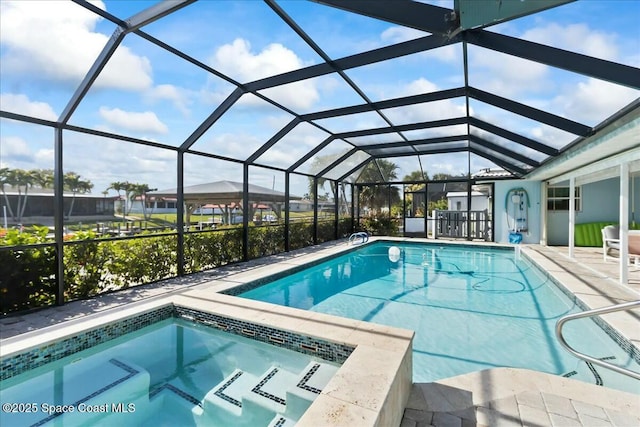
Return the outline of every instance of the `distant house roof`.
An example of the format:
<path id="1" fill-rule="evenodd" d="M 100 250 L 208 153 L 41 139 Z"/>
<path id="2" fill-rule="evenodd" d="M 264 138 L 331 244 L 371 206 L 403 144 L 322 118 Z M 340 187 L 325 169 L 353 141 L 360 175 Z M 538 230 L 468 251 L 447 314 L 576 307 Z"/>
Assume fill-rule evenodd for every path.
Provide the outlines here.
<path id="1" fill-rule="evenodd" d="M 481 170 L 471 176 L 474 178 L 505 178 L 514 177 L 512 173 L 504 169 L 500 168 L 487 168 Z"/>
<path id="2" fill-rule="evenodd" d="M 54 197 L 54 190 L 51 188 L 29 188 L 27 193 L 28 197 Z M 9 196 L 16 196 L 20 195 L 24 196 L 25 192 L 24 188 L 19 189 L 5 184 L 3 193 Z M 75 194 L 75 198 L 85 198 L 104 199 L 113 200 L 118 198 L 116 197 L 106 197 L 102 194 L 82 193 L 79 192 Z M 74 197 L 73 192 L 64 190 L 63 197 Z"/>
<path id="3" fill-rule="evenodd" d="M 184 199 L 186 203 L 203 203 L 223 205 L 227 205 L 242 202 L 244 190 L 242 183 L 227 180 L 189 186 L 183 188 Z M 285 193 L 252 184 L 248 184 L 249 196 L 249 201 L 270 203 L 285 202 Z M 177 187 L 171 189 L 148 192 L 148 197 L 177 197 Z M 290 195 L 290 200 L 301 199 L 301 197 Z"/>
<path id="4" fill-rule="evenodd" d="M 463 192 L 448 192 L 446 195 L 447 198 L 454 197 L 464 197 L 468 196 L 466 191 Z M 472 197 L 477 197 L 482 196 L 487 197 L 487 194 L 480 192 L 476 191 L 472 191 L 471 194 Z"/>

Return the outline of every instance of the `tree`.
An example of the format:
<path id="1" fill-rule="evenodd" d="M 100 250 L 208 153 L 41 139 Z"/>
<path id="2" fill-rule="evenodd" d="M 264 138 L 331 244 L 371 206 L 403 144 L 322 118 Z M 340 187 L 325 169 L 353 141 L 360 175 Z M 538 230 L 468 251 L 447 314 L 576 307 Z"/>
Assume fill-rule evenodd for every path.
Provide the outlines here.
<path id="1" fill-rule="evenodd" d="M 35 181 L 35 171 L 19 169 L 14 169 L 9 171 L 10 179 L 9 177 L 10 182 L 18 191 L 18 201 L 16 211 L 16 217 L 13 218 L 20 222 L 21 222 L 24 215 L 25 210 L 28 197 L 28 191 L 33 185 Z M 24 194 L 21 192 L 24 187 Z"/>
<path id="2" fill-rule="evenodd" d="M 51 169 L 38 169 L 33 171 L 34 186 L 36 186 L 42 189 L 53 188 L 54 186 L 54 171 Z"/>
<path id="3" fill-rule="evenodd" d="M 118 198 L 120 202 L 122 200 L 121 193 L 129 183 L 127 182 L 121 182 L 117 181 L 111 183 L 107 190 L 112 189 L 116 191 L 118 194 Z M 123 220 L 124 219 L 126 212 L 126 198 L 125 201 L 125 205 L 122 209 Z"/>
<path id="4" fill-rule="evenodd" d="M 85 194 L 90 192 L 93 187 L 93 185 L 90 181 L 86 180 L 82 180 L 80 176 L 74 172 L 69 172 L 64 175 L 63 181 L 65 189 L 73 193 L 72 199 L 68 215 L 68 219 L 71 217 L 75 201 L 75 197 L 77 193 L 81 193 Z"/>
<path id="5" fill-rule="evenodd" d="M 423 174 L 423 170 L 416 170 L 407 175 L 403 179 L 403 181 L 414 182 L 411 184 L 405 185 L 405 192 L 410 193 L 405 195 L 406 204 L 405 208 L 405 212 L 409 212 L 411 216 L 424 216 L 424 202 L 420 203 L 420 206 L 414 206 L 414 192 L 424 191 L 426 185 L 425 181 L 429 179 L 427 173 Z M 419 196 L 418 200 L 423 200 L 423 198 Z"/>
<path id="6" fill-rule="evenodd" d="M 419 170 L 416 170 L 407 175 L 406 174 L 402 181 L 417 182 L 415 181 L 421 182 L 428 181 L 429 179 L 428 174 L 424 173 L 424 175 L 423 176 L 423 171 Z M 423 184 L 410 184 L 413 185 L 417 185 L 423 187 Z"/>
<path id="7" fill-rule="evenodd" d="M 11 171 L 9 168 L 0 168 L 0 188 L 2 192 L 5 201 L 5 205 L 7 208 L 11 217 L 14 218 L 14 214 L 8 199 L 8 197 L 5 191 L 5 186 L 13 185 Z"/>
<path id="8" fill-rule="evenodd" d="M 398 188 L 387 184 L 379 185 L 374 184 L 361 187 L 359 198 L 360 198 L 360 203 L 370 208 L 375 215 L 381 207 L 388 206 L 390 200 L 392 205 L 399 203 L 401 199 Z M 383 183 L 397 179 L 397 172 L 398 166 L 389 160 L 379 159 L 368 163 L 364 168 L 358 178 L 357 182 L 374 183 L 378 182 Z"/>
<path id="9" fill-rule="evenodd" d="M 141 184 L 137 183 L 135 184 L 129 184 L 129 188 L 131 200 L 132 201 L 131 205 L 133 205 L 133 201 L 136 197 L 140 197 L 141 203 L 142 205 L 143 217 L 146 221 L 148 219 L 146 211 L 147 194 L 148 192 L 158 190 L 154 188 L 150 188 L 148 184 Z"/>

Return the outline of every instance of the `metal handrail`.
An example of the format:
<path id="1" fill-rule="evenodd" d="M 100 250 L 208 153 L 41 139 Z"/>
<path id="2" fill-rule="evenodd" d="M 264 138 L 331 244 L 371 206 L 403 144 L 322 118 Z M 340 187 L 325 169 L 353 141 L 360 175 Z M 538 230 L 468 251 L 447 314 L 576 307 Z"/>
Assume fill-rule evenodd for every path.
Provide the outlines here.
<path id="1" fill-rule="evenodd" d="M 629 310 L 635 307 L 640 307 L 640 300 L 596 309 L 594 309 L 561 317 L 556 324 L 555 332 L 560 344 L 564 347 L 571 353 L 580 359 L 584 360 L 638 380 L 640 380 L 640 373 L 638 373 L 587 355 L 574 350 L 566 341 L 562 333 L 562 329 L 565 323 L 571 320 L 588 317 L 620 311 Z"/>
<path id="2" fill-rule="evenodd" d="M 358 244 L 362 244 L 366 243 L 369 239 L 369 234 L 366 232 L 354 232 L 349 238 L 349 244 L 352 245 Z M 362 239 L 359 242 L 358 239 Z"/>

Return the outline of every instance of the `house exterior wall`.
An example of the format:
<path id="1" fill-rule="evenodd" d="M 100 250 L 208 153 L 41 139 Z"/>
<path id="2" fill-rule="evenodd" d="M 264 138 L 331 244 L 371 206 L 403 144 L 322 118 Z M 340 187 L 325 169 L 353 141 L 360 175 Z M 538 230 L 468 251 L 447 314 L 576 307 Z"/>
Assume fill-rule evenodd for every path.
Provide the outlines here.
<path id="1" fill-rule="evenodd" d="M 619 178 L 612 178 L 581 186 L 581 198 L 582 208 L 576 212 L 576 224 L 607 221 L 617 222 L 619 217 L 619 200 L 620 182 Z M 547 217 L 547 245 L 568 246 L 568 236 L 569 218 L 568 211 L 549 211 Z M 636 222 L 640 221 L 640 177 L 634 177 L 634 184 L 634 192 L 635 214 Z M 629 217 L 631 220 L 634 207 L 629 198 Z M 569 182 L 558 184 L 569 186 Z"/>
<path id="2" fill-rule="evenodd" d="M 467 211 L 467 196 L 453 196 L 448 198 L 448 210 L 456 210 Z M 489 198 L 485 195 L 477 196 L 479 195 L 473 195 L 471 201 L 471 211 L 477 211 L 488 210 Z M 460 209 L 457 208 L 459 201 L 460 203 Z"/>

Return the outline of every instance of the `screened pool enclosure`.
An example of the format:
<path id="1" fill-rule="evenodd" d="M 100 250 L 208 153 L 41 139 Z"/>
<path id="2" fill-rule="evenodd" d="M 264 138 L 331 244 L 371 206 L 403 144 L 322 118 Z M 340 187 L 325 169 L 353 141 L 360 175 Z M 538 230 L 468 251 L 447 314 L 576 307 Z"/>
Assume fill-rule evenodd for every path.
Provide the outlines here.
<path id="1" fill-rule="evenodd" d="M 635 25 L 640 8 L 635 2 L 613 2 L 624 8 L 613 22 L 598 17 L 612 2 L 551 0 L 533 2 L 457 1 L 176 1 L 2 1 L 0 69 L 2 73 L 0 172 L 3 223 L 0 229 L 0 286 L 3 314 L 50 305 L 344 238 L 362 229 L 374 234 L 438 236 L 493 241 L 493 181 L 523 178 L 628 114 L 638 111 L 640 79 L 637 57 L 639 39 Z M 475 205 L 475 196 L 486 199 L 483 206 Z M 431 214 L 441 223 L 426 224 Z"/>

